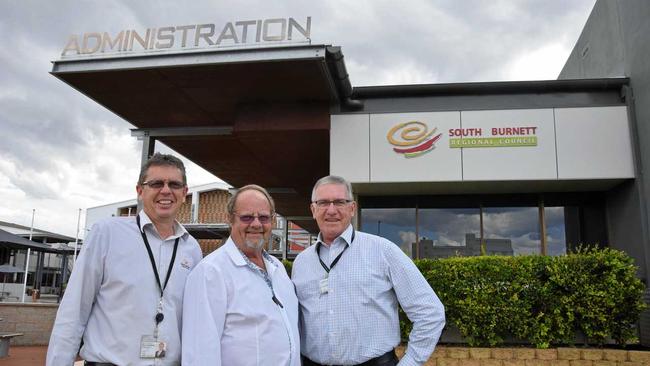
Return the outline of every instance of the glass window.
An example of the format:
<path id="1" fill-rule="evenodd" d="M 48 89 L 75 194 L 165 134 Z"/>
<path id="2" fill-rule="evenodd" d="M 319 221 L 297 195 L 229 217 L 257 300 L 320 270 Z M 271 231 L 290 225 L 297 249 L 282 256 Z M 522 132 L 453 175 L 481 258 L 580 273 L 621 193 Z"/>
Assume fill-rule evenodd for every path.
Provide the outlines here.
<path id="1" fill-rule="evenodd" d="M 412 251 L 417 238 L 416 231 L 415 208 L 365 208 L 361 210 L 361 229 L 365 232 L 381 236 L 395 243 L 409 256 L 413 259 Z"/>
<path id="2" fill-rule="evenodd" d="M 458 255 L 465 256 L 480 255 L 480 210 L 477 208 L 429 208 L 425 209 L 419 209 L 418 213 L 419 231 L 419 258 L 425 258 L 448 257 Z"/>
<path id="3" fill-rule="evenodd" d="M 546 194 L 474 195 L 449 195 L 395 196 L 361 197 L 360 230 L 380 235 L 396 243 L 410 258 L 439 258 L 452 256 L 493 255 L 512 255 L 543 254 L 555 256 L 564 254 L 578 243 L 607 243 L 607 229 L 604 203 L 605 199 L 601 194 L 550 193 Z M 541 236 L 541 221 L 539 203 L 543 206 L 545 237 Z"/>
<path id="4" fill-rule="evenodd" d="M 313 235 L 301 228 L 293 228 L 289 230 L 288 234 L 289 238 L 289 253 L 293 254 L 297 254 L 301 252 L 312 244 L 312 240 Z"/>
<path id="5" fill-rule="evenodd" d="M 489 207 L 483 209 L 483 223 L 486 255 L 510 255 L 533 254 L 541 254 L 541 243 L 539 231 L 539 209 L 536 207 Z"/>
<path id="6" fill-rule="evenodd" d="M 544 207 L 546 229 L 547 255 L 553 255 L 551 256 L 566 254 L 566 237 L 565 222 L 564 207 Z"/>

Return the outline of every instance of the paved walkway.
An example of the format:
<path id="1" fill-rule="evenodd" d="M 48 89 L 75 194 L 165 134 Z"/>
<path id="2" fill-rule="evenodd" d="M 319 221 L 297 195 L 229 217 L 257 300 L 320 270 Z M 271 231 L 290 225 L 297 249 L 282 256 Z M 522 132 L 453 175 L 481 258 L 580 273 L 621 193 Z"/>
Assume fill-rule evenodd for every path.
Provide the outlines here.
<path id="1" fill-rule="evenodd" d="M 47 349 L 47 346 L 15 346 L 11 345 L 9 349 L 9 356 L 5 358 L 0 358 L 0 366 L 41 366 L 45 365 L 45 361 Z"/>
<path id="2" fill-rule="evenodd" d="M 45 362 L 47 350 L 47 346 L 14 346 L 12 345 L 9 350 L 9 356 L 5 358 L 0 359 L 0 366 L 41 366 L 45 365 Z M 82 362 L 78 361 L 74 366 L 82 366 Z"/>

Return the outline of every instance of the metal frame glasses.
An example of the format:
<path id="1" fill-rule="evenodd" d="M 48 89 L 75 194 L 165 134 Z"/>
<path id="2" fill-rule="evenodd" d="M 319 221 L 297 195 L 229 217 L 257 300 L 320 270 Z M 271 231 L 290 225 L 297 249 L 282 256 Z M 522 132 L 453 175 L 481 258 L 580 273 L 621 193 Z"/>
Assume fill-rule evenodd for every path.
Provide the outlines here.
<path id="1" fill-rule="evenodd" d="M 142 186 L 148 186 L 153 189 L 161 189 L 166 185 L 172 190 L 179 190 L 184 188 L 185 184 L 179 181 L 172 180 L 166 181 L 168 180 L 152 180 L 141 183 Z"/>
<path id="2" fill-rule="evenodd" d="M 247 224 L 251 224 L 257 218 L 261 225 L 270 224 L 275 216 L 275 214 L 262 214 L 254 215 L 250 214 L 240 215 L 235 213 L 234 215 L 238 217 L 241 222 Z"/>
<path id="3" fill-rule="evenodd" d="M 333 200 L 318 200 L 311 202 L 314 204 L 320 209 L 324 209 L 328 208 L 333 204 L 335 208 L 339 209 L 344 207 L 348 204 L 352 202 L 353 202 L 353 200 L 345 199 L 337 199 Z"/>

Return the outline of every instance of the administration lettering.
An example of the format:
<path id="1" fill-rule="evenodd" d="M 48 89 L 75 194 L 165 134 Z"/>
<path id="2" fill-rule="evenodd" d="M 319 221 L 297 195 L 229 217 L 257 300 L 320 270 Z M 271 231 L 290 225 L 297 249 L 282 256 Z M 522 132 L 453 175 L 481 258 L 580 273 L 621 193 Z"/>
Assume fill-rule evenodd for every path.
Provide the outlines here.
<path id="1" fill-rule="evenodd" d="M 126 29 L 112 35 L 106 32 L 90 32 L 79 35 L 75 34 L 70 36 L 60 56 L 83 55 L 90 55 L 100 53 L 110 53 L 131 52 L 135 50 L 162 50 L 174 48 L 195 48 L 217 46 L 239 46 L 254 43 L 298 41 L 311 41 L 311 17 L 307 17 L 305 22 L 301 24 L 293 18 L 279 18 L 239 21 L 226 23 L 223 27 L 217 28 L 215 24 L 201 24 L 148 28 L 142 32 L 134 29 Z"/>

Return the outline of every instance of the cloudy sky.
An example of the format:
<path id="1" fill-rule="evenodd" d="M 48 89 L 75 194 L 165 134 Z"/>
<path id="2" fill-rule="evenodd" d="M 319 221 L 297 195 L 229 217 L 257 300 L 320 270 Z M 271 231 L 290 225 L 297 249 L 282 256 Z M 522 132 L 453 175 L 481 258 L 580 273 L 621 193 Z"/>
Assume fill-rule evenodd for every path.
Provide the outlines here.
<path id="1" fill-rule="evenodd" d="M 115 35 L 119 30 L 206 23 L 218 25 L 241 20 L 294 17 L 297 21 L 312 16 L 311 36 L 314 44 L 341 45 L 353 86 L 478 81 L 556 79 L 596 0 L 431 0 L 281 1 L 252 1 L 196 0 L 192 1 L 86 0 L 1 0 L 0 5 L 0 33 L 3 43 L 0 52 L 0 221 L 30 225 L 32 209 L 36 209 L 35 227 L 75 236 L 78 209 L 134 198 L 141 144 L 130 136 L 131 125 L 50 75 L 51 61 L 59 58 L 69 35 L 105 31 Z M 188 168 L 189 185 L 208 183 L 217 179 L 191 163 Z"/>

